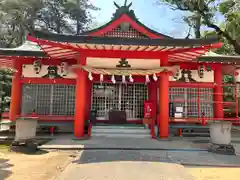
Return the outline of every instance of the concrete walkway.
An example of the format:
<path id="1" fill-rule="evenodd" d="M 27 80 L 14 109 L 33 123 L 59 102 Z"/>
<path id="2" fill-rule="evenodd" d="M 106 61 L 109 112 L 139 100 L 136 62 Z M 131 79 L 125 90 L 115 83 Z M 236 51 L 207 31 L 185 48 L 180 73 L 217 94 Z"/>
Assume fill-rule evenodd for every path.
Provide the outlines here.
<path id="1" fill-rule="evenodd" d="M 220 165 L 224 167 L 230 167 L 231 164 L 233 167 L 236 162 L 240 163 L 240 156 L 225 156 L 213 154 L 205 152 L 186 152 L 176 151 L 176 152 L 147 150 L 143 151 L 131 150 L 82 150 L 79 154 L 75 160 L 66 168 L 64 172 L 59 175 L 55 180 L 77 180 L 81 179 L 98 180 L 120 180 L 124 179 L 128 180 L 151 179 L 174 180 L 196 180 L 192 175 L 191 176 L 185 167 L 193 167 L 193 164 L 204 165 L 208 164 L 213 166 Z"/>
<path id="2" fill-rule="evenodd" d="M 74 140 L 73 136 L 62 136 L 56 138 L 41 146 L 39 146 L 39 148 L 44 149 L 73 149 L 81 150 L 94 149 L 122 149 L 129 150 L 127 149 L 138 150 L 177 150 L 181 149 L 182 150 L 194 150 L 203 151 L 207 149 L 203 146 L 204 145 L 194 143 L 190 141 L 186 140 L 182 138 L 174 138 L 167 140 L 155 140 L 148 138 L 121 138 L 99 137 L 93 137 L 87 140 Z"/>
<path id="3" fill-rule="evenodd" d="M 74 140 L 72 136 L 58 136 L 58 137 L 39 147 L 41 149 L 45 149 L 49 150 L 53 149 L 72 150 L 79 150 L 89 154 L 88 158 L 94 157 L 96 159 L 99 153 L 99 152 L 107 152 L 106 157 L 109 156 L 109 152 L 128 152 L 123 154 L 123 156 L 126 156 L 132 152 L 140 152 L 141 156 L 145 154 L 150 157 L 158 158 L 157 162 L 164 162 L 181 164 L 186 165 L 218 166 L 229 167 L 240 167 L 240 141 L 234 145 L 236 149 L 237 154 L 238 155 L 234 156 L 220 155 L 207 152 L 208 142 L 208 138 L 173 138 L 170 140 L 154 140 L 146 138 L 114 138 L 94 137 L 88 140 Z M 92 155 L 90 152 L 94 152 L 97 151 L 98 153 Z"/>

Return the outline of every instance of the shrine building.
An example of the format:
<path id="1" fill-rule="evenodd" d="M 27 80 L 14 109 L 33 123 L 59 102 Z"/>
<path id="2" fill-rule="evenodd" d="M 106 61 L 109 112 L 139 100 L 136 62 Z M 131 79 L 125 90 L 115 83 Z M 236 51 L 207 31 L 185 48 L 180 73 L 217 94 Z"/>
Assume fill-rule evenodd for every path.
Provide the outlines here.
<path id="1" fill-rule="evenodd" d="M 216 58 L 208 54 L 212 50 L 222 47 L 222 43 L 216 38 L 190 39 L 176 39 L 155 31 L 141 23 L 136 17 L 133 10 L 130 9 L 131 4 L 118 7 L 111 21 L 101 27 L 76 35 L 57 34 L 35 31 L 28 35 L 25 43 L 19 47 L 12 49 L 0 49 L 0 66 L 16 69 L 12 82 L 11 102 L 9 116 L 10 120 L 14 121 L 19 117 L 31 116 L 34 111 L 39 118 L 39 121 L 52 123 L 61 122 L 70 122 L 74 124 L 74 137 L 84 137 L 84 122 L 89 119 L 91 110 L 96 112 L 96 124 L 143 124 L 146 113 L 144 107 L 148 102 L 151 113 L 149 117 L 159 128 L 159 136 L 166 139 L 169 135 L 169 125 L 176 123 L 188 124 L 193 122 L 202 125 L 203 118 L 205 124 L 209 120 L 224 120 L 223 85 L 223 72 L 236 72 L 236 61 L 240 59 L 220 56 Z M 115 116 L 109 114 L 113 111 L 117 112 Z M 235 107 L 238 113 L 238 102 Z"/>

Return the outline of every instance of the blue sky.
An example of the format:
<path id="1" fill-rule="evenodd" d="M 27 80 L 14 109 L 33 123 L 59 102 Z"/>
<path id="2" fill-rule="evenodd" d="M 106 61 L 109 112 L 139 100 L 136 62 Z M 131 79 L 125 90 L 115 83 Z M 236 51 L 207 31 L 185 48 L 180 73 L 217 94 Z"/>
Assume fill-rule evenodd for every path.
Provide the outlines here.
<path id="1" fill-rule="evenodd" d="M 137 17 L 142 23 L 155 30 L 161 33 L 174 37 L 178 38 L 182 38 L 186 36 L 188 30 L 188 26 L 184 23 L 183 24 L 182 17 L 183 13 L 178 11 L 174 11 L 163 5 L 157 5 L 156 2 L 158 0 L 128 0 L 128 3 L 132 2 L 133 3 L 132 8 L 134 10 Z M 93 4 L 101 9 L 100 11 L 94 12 L 92 14 L 94 18 L 93 22 L 98 25 L 102 25 L 107 22 L 111 20 L 112 14 L 115 12 L 116 8 L 113 4 L 114 0 L 91 0 Z M 115 0 L 115 1 L 118 5 L 122 5 L 124 4 L 124 0 Z"/>

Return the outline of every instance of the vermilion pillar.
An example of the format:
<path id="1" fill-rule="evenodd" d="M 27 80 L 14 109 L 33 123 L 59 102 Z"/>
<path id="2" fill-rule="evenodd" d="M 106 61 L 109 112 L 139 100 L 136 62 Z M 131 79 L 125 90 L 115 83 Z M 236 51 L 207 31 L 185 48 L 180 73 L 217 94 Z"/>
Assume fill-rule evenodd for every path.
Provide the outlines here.
<path id="1" fill-rule="evenodd" d="M 156 123 L 157 123 L 156 119 L 157 121 L 157 86 L 156 88 L 157 83 L 153 82 L 151 82 L 150 84 L 149 82 L 148 89 L 148 97 L 149 95 L 148 99 L 152 102 L 153 106 L 152 112 L 153 114 L 153 119 L 155 122 Z"/>
<path id="2" fill-rule="evenodd" d="M 87 74 L 84 70 L 80 69 L 76 72 L 77 77 L 76 78 L 76 85 L 75 110 L 74 130 L 74 134 L 76 138 L 79 138 L 84 137 L 84 124 L 86 116 L 86 104 L 87 100 L 86 98 L 87 92 L 86 94 L 87 86 Z M 85 57 L 81 57 L 80 62 L 82 65 L 86 63 L 86 59 Z"/>
<path id="3" fill-rule="evenodd" d="M 222 118 L 224 117 L 223 108 L 223 89 L 222 84 L 223 78 L 222 73 L 222 69 L 221 65 L 220 65 L 216 67 L 214 71 L 214 80 L 215 84 L 214 93 L 214 102 L 215 100 L 214 107 L 214 117 L 217 118 Z"/>
<path id="4" fill-rule="evenodd" d="M 12 78 L 11 96 L 10 110 L 9 115 L 9 119 L 13 121 L 16 120 L 16 115 L 20 113 L 22 90 L 21 83 L 21 79 L 22 69 L 21 64 L 18 62 L 16 62 L 15 67 L 16 72 L 14 74 Z"/>
<path id="5" fill-rule="evenodd" d="M 168 138 L 169 132 L 169 74 L 168 72 L 165 72 L 161 73 L 159 81 L 159 124 L 160 134 L 160 138 Z"/>

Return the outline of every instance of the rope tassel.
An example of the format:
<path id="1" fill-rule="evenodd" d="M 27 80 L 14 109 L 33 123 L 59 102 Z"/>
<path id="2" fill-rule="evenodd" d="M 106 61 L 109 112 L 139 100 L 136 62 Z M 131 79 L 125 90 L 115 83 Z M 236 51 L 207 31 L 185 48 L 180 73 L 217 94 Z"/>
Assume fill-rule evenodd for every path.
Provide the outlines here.
<path id="1" fill-rule="evenodd" d="M 156 81 L 158 80 L 158 78 L 154 72 L 153 76 L 153 80 Z"/>
<path id="2" fill-rule="evenodd" d="M 134 81 L 134 80 L 131 74 L 129 76 L 129 80 L 132 84 Z"/>
<path id="3" fill-rule="evenodd" d="M 89 71 L 88 77 L 91 82 L 93 79 L 92 73 L 90 72 Z"/>
<path id="4" fill-rule="evenodd" d="M 150 81 L 149 75 L 146 75 L 146 83 L 147 85 Z"/>
<path id="5" fill-rule="evenodd" d="M 126 83 L 126 79 L 125 75 L 122 75 L 122 83 Z"/>
<path id="6" fill-rule="evenodd" d="M 115 76 L 113 74 L 111 79 L 112 83 L 116 84 L 114 83 L 116 83 Z"/>
<path id="7" fill-rule="evenodd" d="M 103 82 L 104 80 L 104 78 L 103 74 L 100 74 L 100 82 Z"/>

